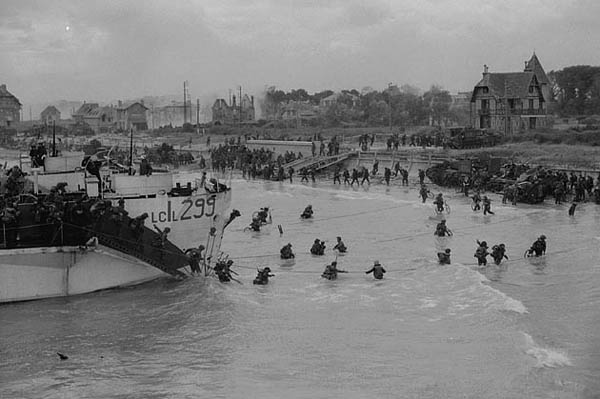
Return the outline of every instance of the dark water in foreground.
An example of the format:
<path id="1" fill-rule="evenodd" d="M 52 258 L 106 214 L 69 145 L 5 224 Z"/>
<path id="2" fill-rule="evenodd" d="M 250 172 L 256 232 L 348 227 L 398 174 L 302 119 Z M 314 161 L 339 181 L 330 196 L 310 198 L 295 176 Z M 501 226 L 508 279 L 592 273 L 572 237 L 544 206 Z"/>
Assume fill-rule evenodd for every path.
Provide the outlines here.
<path id="1" fill-rule="evenodd" d="M 416 190 L 376 185 L 363 189 L 333 188 L 329 182 L 308 186 L 234 180 L 234 205 L 244 215 L 229 227 L 222 249 L 235 259 L 241 283 L 222 284 L 212 279 L 194 279 L 181 283 L 163 279 L 138 287 L 74 297 L 0 306 L 0 398 L 515 398 L 600 398 L 600 236 L 600 206 L 581 204 L 574 219 L 567 216 L 566 206 L 502 206 L 494 196 L 492 217 L 472 212 L 466 199 L 452 192 L 447 193 L 452 210 L 447 221 L 455 236 L 437 240 L 433 235 L 432 205 L 418 203 Z M 505 242 L 510 260 L 501 266 L 474 267 L 475 238 L 485 240 L 491 245 Z M 332 283 L 319 277 L 326 263 L 336 258 L 331 249 L 338 234 L 342 236 L 350 252 L 337 260 L 340 268 L 350 271 Z M 253 211 L 262 206 L 272 207 L 274 223 L 258 234 L 243 231 Z M 533 240 L 542 233 L 548 236 L 548 254 L 544 259 L 525 260 L 522 256 Z M 256 266 L 270 266 L 275 275 L 268 286 L 252 286 Z M 381 282 L 363 274 L 377 258 L 389 271 Z M 277 253 L 289 241 L 298 255 L 294 265 L 281 264 Z M 452 248 L 452 266 L 437 266 L 434 253 L 446 246 Z M 326 256 L 314 257 L 307 252 L 315 238 L 327 240 Z M 300 222 L 298 215 L 309 202 L 315 210 L 315 220 Z M 56 351 L 69 355 L 69 360 L 59 361 Z M 282 238 L 276 228 L 279 223 L 284 229 Z"/>

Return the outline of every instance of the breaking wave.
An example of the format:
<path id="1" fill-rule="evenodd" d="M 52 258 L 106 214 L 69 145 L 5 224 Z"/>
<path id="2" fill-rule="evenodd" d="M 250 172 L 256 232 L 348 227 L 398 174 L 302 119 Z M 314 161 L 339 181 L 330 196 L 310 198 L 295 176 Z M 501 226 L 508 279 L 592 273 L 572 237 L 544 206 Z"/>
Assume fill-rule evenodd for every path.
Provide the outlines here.
<path id="1" fill-rule="evenodd" d="M 548 367 L 552 368 L 568 366 L 572 366 L 571 360 L 569 358 L 566 354 L 554 349 L 545 348 L 538 346 L 530 335 L 526 333 L 523 333 L 526 341 L 526 348 L 525 353 L 535 358 L 537 361 L 536 367 Z"/>

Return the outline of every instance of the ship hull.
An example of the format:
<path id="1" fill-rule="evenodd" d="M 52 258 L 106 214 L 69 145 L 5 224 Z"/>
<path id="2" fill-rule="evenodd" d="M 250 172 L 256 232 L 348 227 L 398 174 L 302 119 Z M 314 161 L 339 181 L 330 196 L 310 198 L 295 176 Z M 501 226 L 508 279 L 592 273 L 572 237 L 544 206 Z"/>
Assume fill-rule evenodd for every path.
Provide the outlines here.
<path id="1" fill-rule="evenodd" d="M 136 258 L 101 245 L 92 250 L 83 250 L 77 247 L 47 247 L 4 250 L 0 252 L 0 303 L 23 301 L 83 294 L 106 289 L 140 284 L 164 276 L 169 276 L 160 270 Z"/>

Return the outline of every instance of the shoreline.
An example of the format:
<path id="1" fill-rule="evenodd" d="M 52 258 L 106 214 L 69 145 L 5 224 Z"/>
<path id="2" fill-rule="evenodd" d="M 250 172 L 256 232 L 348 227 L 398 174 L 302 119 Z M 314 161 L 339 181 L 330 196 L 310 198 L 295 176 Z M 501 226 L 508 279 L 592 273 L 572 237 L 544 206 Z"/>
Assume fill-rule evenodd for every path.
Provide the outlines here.
<path id="1" fill-rule="evenodd" d="M 437 147 L 418 147 L 400 146 L 399 151 L 408 150 L 426 153 L 439 153 L 453 158 L 476 157 L 481 156 L 485 158 L 494 157 L 500 157 L 519 164 L 529 164 L 555 170 L 565 170 L 582 171 L 590 173 L 600 173 L 600 146 L 573 144 L 557 144 L 545 143 L 541 144 L 530 141 L 502 144 L 492 147 L 485 147 L 473 149 L 452 149 Z M 179 145 L 182 150 L 189 149 L 193 151 L 208 152 L 206 145 L 207 136 L 211 139 L 211 147 L 223 144 L 229 139 L 236 136 L 221 134 L 200 136 L 194 133 L 189 134 L 167 135 L 153 139 L 157 141 L 161 141 L 172 144 L 174 148 Z M 0 166 L 4 164 L 13 165 L 19 160 L 19 156 L 28 153 L 22 150 L 4 148 L 0 148 Z M 386 151 L 385 143 L 377 141 L 371 149 L 373 151 Z M 345 141 L 343 144 L 345 148 L 355 148 L 351 150 L 359 150 L 358 143 Z M 109 139 L 100 135 L 89 139 Z M 325 143 L 330 138 L 328 134 L 324 134 Z M 191 139 L 192 144 L 191 148 L 184 144 L 189 144 Z M 311 137 L 306 136 L 305 140 L 310 141 Z"/>

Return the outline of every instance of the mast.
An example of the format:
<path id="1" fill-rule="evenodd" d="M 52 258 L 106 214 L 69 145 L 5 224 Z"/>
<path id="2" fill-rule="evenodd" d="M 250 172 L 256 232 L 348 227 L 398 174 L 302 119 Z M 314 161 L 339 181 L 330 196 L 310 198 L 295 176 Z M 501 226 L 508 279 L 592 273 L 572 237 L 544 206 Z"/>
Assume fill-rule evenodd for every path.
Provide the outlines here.
<path id="1" fill-rule="evenodd" d="M 56 142 L 55 125 L 55 120 L 53 120 L 53 142 L 52 153 L 52 157 L 56 157 Z"/>
<path id="2" fill-rule="evenodd" d="M 129 175 L 132 175 L 133 171 L 133 128 L 130 128 L 130 141 L 129 168 Z"/>

